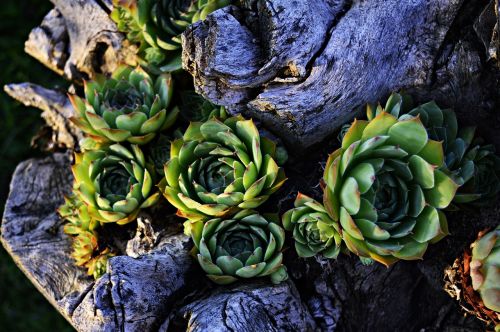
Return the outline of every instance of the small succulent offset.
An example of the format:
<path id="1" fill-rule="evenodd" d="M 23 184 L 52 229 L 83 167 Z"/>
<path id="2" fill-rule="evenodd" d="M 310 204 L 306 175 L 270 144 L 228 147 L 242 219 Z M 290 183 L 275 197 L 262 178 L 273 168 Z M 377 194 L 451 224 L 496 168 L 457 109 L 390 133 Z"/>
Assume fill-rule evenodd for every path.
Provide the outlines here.
<path id="1" fill-rule="evenodd" d="M 75 154 L 75 164 L 72 168 L 75 179 L 75 191 L 78 196 L 87 206 L 90 217 L 102 223 L 114 222 L 121 225 L 134 221 L 140 209 L 151 207 L 159 200 L 160 195 L 155 186 L 155 172 L 152 165 L 146 163 L 145 157 L 139 146 L 135 145 L 126 146 L 119 144 L 114 144 L 105 149 L 86 151 L 82 154 Z"/>
<path id="2" fill-rule="evenodd" d="M 65 197 L 65 204 L 60 207 L 58 211 L 61 217 L 68 222 L 64 227 L 64 232 L 73 237 L 72 246 L 73 250 L 71 256 L 75 259 L 76 265 L 86 267 L 88 275 L 92 275 L 96 279 L 106 272 L 107 259 L 115 255 L 107 248 L 100 252 L 96 229 L 99 225 L 99 222 L 90 217 L 86 206 L 76 195 L 72 195 Z"/>
<path id="3" fill-rule="evenodd" d="M 342 240 L 339 223 L 330 217 L 322 204 L 303 194 L 299 193 L 293 205 L 296 207 L 284 213 L 282 220 L 284 227 L 287 231 L 292 231 L 295 242 L 295 249 L 299 256 L 304 258 L 311 257 L 320 253 L 327 258 L 335 259 L 338 255 L 340 251 Z"/>
<path id="4" fill-rule="evenodd" d="M 179 112 L 177 108 L 168 109 L 173 93 L 171 76 L 167 74 L 160 75 L 155 81 L 143 70 L 139 67 L 134 69 L 126 66 L 120 66 L 108 80 L 101 76 L 94 81 L 85 82 L 85 99 L 71 94 L 70 99 L 77 114 L 71 120 L 95 141 L 104 142 L 127 142 L 140 145 L 148 143 L 159 133 L 165 131 L 175 123 Z"/>
<path id="5" fill-rule="evenodd" d="M 488 308 L 500 314 L 500 226 L 494 230 L 486 234 L 472 244 L 472 259 L 470 263 L 470 274 L 473 288 L 479 293 L 484 304 Z"/>
<path id="6" fill-rule="evenodd" d="M 288 278 L 285 266 L 282 263 L 283 256 L 282 249 L 285 237 L 284 230 L 278 225 L 278 221 L 271 216 L 263 216 L 252 210 L 243 210 L 228 219 L 218 218 L 211 219 L 205 222 L 201 221 L 192 222 L 191 235 L 197 249 L 197 257 L 200 265 L 210 279 L 217 284 L 229 284 L 240 279 L 269 276 L 273 283 L 280 283 Z"/>
<path id="7" fill-rule="evenodd" d="M 469 127 L 459 128 L 456 116 L 452 109 L 442 109 L 433 101 L 426 103 L 414 108 L 411 98 L 404 94 L 394 93 L 389 98 L 385 108 L 369 106 L 367 112 L 368 120 L 372 119 L 381 112 L 384 111 L 402 119 L 412 116 L 418 116 L 427 130 L 429 137 L 433 140 L 443 142 L 445 161 L 441 168 L 446 173 L 460 186 L 452 203 L 461 204 L 467 203 L 482 204 L 487 203 L 500 192 L 500 158 L 496 155 L 494 146 L 484 144 L 480 138 L 475 138 L 475 127 Z"/>
<path id="8" fill-rule="evenodd" d="M 115 256 L 115 254 L 110 251 L 109 248 L 107 248 L 91 260 L 88 265 L 88 274 L 93 276 L 95 280 L 99 278 L 106 273 L 107 263 L 110 258 Z"/>
<path id="9" fill-rule="evenodd" d="M 127 39 L 131 42 L 139 45 L 139 57 L 148 64 L 159 68 L 163 71 L 170 71 L 181 69 L 181 48 L 182 44 L 180 36 L 188 26 L 200 20 L 204 20 L 208 14 L 231 3 L 231 0 L 113 0 L 114 9 L 110 16 L 117 24 L 119 30 L 127 34 Z"/>
<path id="10" fill-rule="evenodd" d="M 329 156 L 324 173 L 324 206 L 333 220 L 340 222 L 342 237 L 348 249 L 361 257 L 368 258 L 389 265 L 400 259 L 407 260 L 421 259 L 429 244 L 438 241 L 448 233 L 445 215 L 440 210 L 447 207 L 453 199 L 458 186 L 452 179 L 439 169 L 444 163 L 442 143 L 429 139 L 426 129 L 418 117 L 409 116 L 398 120 L 395 116 L 382 111 L 370 121 L 355 120 L 344 137 L 340 148 Z"/>
<path id="11" fill-rule="evenodd" d="M 268 139 L 261 137 L 252 120 L 246 120 L 240 116 L 228 118 L 224 121 L 214 118 L 204 123 L 192 122 L 182 138 L 172 142 L 170 159 L 165 166 L 165 177 L 159 184 L 160 189 L 169 202 L 178 209 L 178 215 L 191 220 L 197 220 L 228 217 L 243 209 L 252 209 L 256 208 L 266 201 L 272 193 L 276 192 L 286 180 L 284 170 L 280 168 L 275 160 L 277 153 L 276 145 Z"/>

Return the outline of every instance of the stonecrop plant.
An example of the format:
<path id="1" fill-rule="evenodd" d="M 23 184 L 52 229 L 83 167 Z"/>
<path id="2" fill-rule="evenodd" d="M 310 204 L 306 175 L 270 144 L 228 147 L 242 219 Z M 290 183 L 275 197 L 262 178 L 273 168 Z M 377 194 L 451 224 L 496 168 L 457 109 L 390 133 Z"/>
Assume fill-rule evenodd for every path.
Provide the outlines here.
<path id="1" fill-rule="evenodd" d="M 173 91 L 173 82 L 170 74 L 162 74 L 155 80 L 140 67 L 134 68 L 126 66 L 121 66 L 113 74 L 111 78 L 99 77 L 93 81 L 85 82 L 85 99 L 71 94 L 70 99 L 77 114 L 72 119 L 75 124 L 96 141 L 105 142 L 127 142 L 140 145 L 146 144 L 153 140 L 157 134 L 170 128 L 176 121 L 179 112 L 177 107 L 169 109 Z"/>
<path id="2" fill-rule="evenodd" d="M 459 128 L 456 116 L 452 110 L 442 109 L 433 101 L 414 108 L 412 99 L 407 95 L 394 92 L 389 98 L 384 108 L 380 106 L 367 105 L 367 120 L 356 120 L 351 124 L 343 127 L 340 134 L 341 147 L 329 156 L 321 183 L 323 190 L 323 204 L 299 193 L 295 202 L 295 207 L 283 215 L 282 222 L 286 230 L 293 232 L 296 252 L 302 257 L 310 257 L 320 254 L 327 258 L 334 258 L 345 248 L 359 256 L 363 262 L 377 261 L 388 266 L 396 261 L 422 259 L 428 245 L 437 242 L 448 234 L 448 224 L 443 209 L 456 209 L 463 204 L 483 204 L 496 197 L 500 189 L 500 159 L 491 145 L 483 145 L 481 139 L 475 138 L 475 127 Z"/>
<path id="3" fill-rule="evenodd" d="M 110 17 L 117 23 L 118 29 L 126 34 L 129 41 L 139 46 L 138 55 L 144 65 L 156 68 L 163 72 L 181 69 L 181 50 L 182 44 L 180 36 L 188 26 L 200 20 L 204 20 L 208 14 L 231 3 L 231 0 L 113 0 L 114 9 Z"/>
<path id="4" fill-rule="evenodd" d="M 104 273 L 107 260 L 114 255 L 107 247 L 102 251 L 99 247 L 98 235 L 96 231 L 100 223 L 91 217 L 85 204 L 74 193 L 72 195 L 65 197 L 65 203 L 59 208 L 58 212 L 62 218 L 68 222 L 64 227 L 64 232 L 72 237 L 73 252 L 71 256 L 75 261 L 76 265 L 87 268 L 87 273 L 97 279 Z"/>
<path id="5" fill-rule="evenodd" d="M 138 145 L 132 145 L 128 148 L 120 144 L 114 144 L 103 150 L 94 150 L 75 155 L 75 164 L 72 168 L 75 179 L 75 191 L 78 196 L 85 204 L 91 217 L 101 223 L 113 222 L 119 224 L 125 224 L 135 220 L 140 209 L 151 207 L 159 200 L 160 194 L 155 186 L 155 172 L 146 162 L 146 158 Z"/>
<path id="6" fill-rule="evenodd" d="M 355 120 L 344 137 L 340 148 L 329 156 L 324 173 L 324 205 L 332 218 L 339 221 L 342 229 L 342 237 L 348 249 L 359 256 L 371 259 L 389 265 L 400 259 L 408 260 L 421 259 L 429 243 L 438 241 L 449 233 L 446 218 L 441 210 L 447 207 L 453 199 L 458 186 L 452 179 L 439 169 L 444 162 L 442 143 L 429 139 L 426 129 L 418 117 L 408 117 L 400 120 L 388 113 L 382 112 L 369 121 Z"/>
<path id="7" fill-rule="evenodd" d="M 228 219 L 216 218 L 205 221 L 192 221 L 191 232 L 197 251 L 198 262 L 209 278 L 217 284 L 229 284 L 242 279 L 270 276 L 272 283 L 280 283 L 288 278 L 286 267 L 282 264 L 283 256 L 282 251 L 285 239 L 285 233 L 279 224 L 278 216 L 261 215 L 251 210 L 243 210 Z"/>
<path id="8" fill-rule="evenodd" d="M 322 204 L 303 194 L 299 193 L 295 201 L 294 208 L 285 212 L 281 219 L 285 230 L 293 232 L 293 237 L 295 241 L 295 248 L 298 255 L 305 258 L 321 254 L 327 258 L 333 259 L 337 257 L 341 248 L 342 240 L 339 222 L 334 220 L 330 216 Z"/>
<path id="9" fill-rule="evenodd" d="M 473 288 L 478 292 L 485 306 L 491 310 L 500 313 L 500 226 L 484 235 L 472 244 L 472 258 L 470 264 L 470 274 Z"/>
<path id="10" fill-rule="evenodd" d="M 278 190 L 286 180 L 284 170 L 278 164 L 276 160 L 277 150 L 275 143 L 268 139 L 260 136 L 259 132 L 252 120 L 246 120 L 240 116 L 229 118 L 223 121 L 213 118 L 203 123 L 192 122 L 182 138 L 172 142 L 170 159 L 165 165 L 165 177 L 160 184 L 160 189 L 169 202 L 178 209 L 178 215 L 191 220 L 200 220 L 210 218 L 221 218 L 228 217 L 244 209 L 255 209 L 265 202 L 269 196 Z"/>

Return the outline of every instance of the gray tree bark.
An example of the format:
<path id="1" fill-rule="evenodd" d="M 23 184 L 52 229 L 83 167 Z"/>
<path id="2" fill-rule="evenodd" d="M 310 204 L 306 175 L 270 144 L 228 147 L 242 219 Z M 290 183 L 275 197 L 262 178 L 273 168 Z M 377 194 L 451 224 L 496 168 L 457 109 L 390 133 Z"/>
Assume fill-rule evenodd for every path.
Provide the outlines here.
<path id="1" fill-rule="evenodd" d="M 288 144 L 292 162 L 285 165 L 289 181 L 267 208 L 288 208 L 297 190 L 319 198 L 317 185 L 321 175 L 321 164 L 337 144 L 333 138 L 341 125 L 360 114 L 359 106 L 385 98 L 393 90 L 404 88 L 420 101 L 435 99 L 443 106 L 454 107 L 462 123 L 478 125 L 480 134 L 500 148 L 500 124 L 495 107 L 498 101 L 498 9 L 496 1 L 438 0 L 434 1 L 282 0 L 244 0 L 240 8 L 230 7 L 214 12 L 206 21 L 195 24 L 183 35 L 183 65 L 193 76 L 197 91 L 212 101 L 261 120 L 263 125 Z M 191 242 L 175 227 L 182 222 L 163 208 L 140 217 L 136 229 L 127 229 L 128 238 L 115 239 L 125 255 L 111 258 L 106 275 L 94 283 L 70 258 L 70 240 L 62 231 L 62 222 L 54 211 L 72 187 L 69 155 L 57 153 L 44 159 L 30 160 L 20 164 L 14 175 L 1 229 L 1 241 L 18 265 L 46 298 L 80 331 L 177 331 L 182 330 L 209 331 L 381 331 L 394 330 L 417 331 L 475 331 L 483 328 L 476 320 L 463 317 L 459 308 L 442 290 L 443 271 L 473 240 L 478 230 L 498 224 L 500 206 L 448 214 L 452 235 L 430 248 L 422 262 L 399 262 L 388 269 L 379 265 L 363 266 L 356 257 L 342 257 L 335 261 L 297 258 L 292 248 L 286 251 L 285 260 L 291 279 L 277 287 L 263 281 L 218 288 L 208 282 L 190 256 Z M 76 81 L 112 71 L 120 61 L 129 61 L 133 51 L 122 44 L 123 38 L 107 15 L 111 7 L 110 1 L 53 0 L 55 7 L 33 31 L 26 44 L 26 51 L 53 70 L 71 80 Z M 42 115 L 54 131 L 53 143 L 59 147 L 73 148 L 82 134 L 67 121 L 72 112 L 65 94 L 28 83 L 6 86 L 7 93 L 22 102 L 43 109 Z"/>

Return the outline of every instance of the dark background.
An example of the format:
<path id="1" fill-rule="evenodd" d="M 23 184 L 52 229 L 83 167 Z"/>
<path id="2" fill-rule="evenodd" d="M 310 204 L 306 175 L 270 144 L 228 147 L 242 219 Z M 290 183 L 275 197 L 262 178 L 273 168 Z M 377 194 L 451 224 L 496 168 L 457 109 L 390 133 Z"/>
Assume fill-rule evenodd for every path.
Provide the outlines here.
<path id="1" fill-rule="evenodd" d="M 67 83 L 24 52 L 24 43 L 33 27 L 37 26 L 52 6 L 48 0 L 6 0 L 1 2 L 0 13 L 0 87 L 8 83 L 13 83 L 30 81 L 48 87 L 63 86 Z M 9 332 L 22 331 L 72 331 L 71 326 L 57 312 L 34 287 L 17 267 L 4 249 L 0 245 L 0 330 Z M 39 110 L 25 107 L 7 96 L 2 89 L 0 93 L 0 212 L 2 216 L 12 174 L 16 166 L 20 161 L 33 157 L 42 156 L 40 152 L 30 147 L 30 141 L 43 123 L 41 119 Z"/>

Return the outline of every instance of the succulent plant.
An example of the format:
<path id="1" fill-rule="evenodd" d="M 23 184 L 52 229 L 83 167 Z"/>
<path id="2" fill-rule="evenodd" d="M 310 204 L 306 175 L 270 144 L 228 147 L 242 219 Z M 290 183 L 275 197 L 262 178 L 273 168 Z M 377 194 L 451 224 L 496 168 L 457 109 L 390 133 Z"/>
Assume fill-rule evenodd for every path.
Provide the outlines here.
<path id="1" fill-rule="evenodd" d="M 340 233 L 340 227 L 338 221 L 335 221 L 330 217 L 322 204 L 303 194 L 299 193 L 294 204 L 295 208 L 285 212 L 282 218 L 283 227 L 288 231 L 292 231 L 295 242 L 295 249 L 299 256 L 304 257 L 311 257 L 320 253 L 329 258 L 336 258 L 340 251 L 342 240 Z"/>
<path id="2" fill-rule="evenodd" d="M 100 142 L 127 142 L 140 145 L 150 142 L 157 134 L 166 130 L 174 124 L 179 113 L 178 108 L 168 109 L 172 94 L 172 80 L 169 74 L 160 75 L 155 81 L 143 70 L 139 67 L 135 68 L 121 66 L 113 74 L 111 78 L 107 79 L 100 77 L 94 81 L 86 82 L 84 87 L 85 99 L 71 94 L 70 99 L 77 114 L 72 118 L 73 122 L 94 140 Z"/>
<path id="3" fill-rule="evenodd" d="M 227 119 L 223 122 L 215 118 L 211 119 L 204 123 L 192 122 L 182 138 L 172 142 L 170 159 L 165 166 L 165 177 L 159 184 L 160 189 L 171 204 L 178 208 L 178 215 L 191 220 L 197 220 L 218 217 L 226 217 L 244 209 L 252 209 L 258 207 L 268 199 L 270 195 L 279 189 L 286 179 L 283 169 L 279 167 L 275 160 L 276 152 L 276 145 L 271 141 L 261 136 L 252 120 L 246 120 L 239 116 Z"/>
<path id="4" fill-rule="evenodd" d="M 89 262 L 86 266 L 88 270 L 88 275 L 91 275 L 96 279 L 100 278 L 102 275 L 106 273 L 107 263 L 110 258 L 115 256 L 115 254 L 110 251 L 109 248 L 107 248 L 98 255 L 90 260 Z"/>
<path id="5" fill-rule="evenodd" d="M 59 214 L 63 220 L 67 221 L 67 223 L 64 227 L 64 233 L 71 235 L 77 235 L 80 233 L 87 231 L 93 231 L 99 226 L 99 222 L 95 219 L 91 218 L 86 205 L 80 200 L 78 196 L 73 193 L 70 195 L 65 197 L 65 202 L 58 210 Z"/>
<path id="6" fill-rule="evenodd" d="M 58 210 L 59 215 L 67 222 L 64 227 L 64 232 L 72 236 L 72 250 L 71 257 L 74 259 L 77 266 L 86 267 L 88 275 L 92 275 L 96 279 L 100 277 L 105 271 L 106 267 L 107 258 L 113 255 L 107 247 L 101 254 L 99 251 L 98 236 L 96 230 L 100 223 L 91 217 L 85 204 L 80 200 L 78 196 L 73 193 L 65 198 L 65 202 Z"/>
<path id="7" fill-rule="evenodd" d="M 372 259 L 387 265 L 391 264 L 399 259 L 407 260 L 420 259 L 425 252 L 429 243 L 438 241 L 448 233 L 446 218 L 440 210 L 447 207 L 453 199 L 458 186 L 450 177 L 438 169 L 444 162 L 442 143 L 429 139 L 425 128 L 419 118 L 410 116 L 399 120 L 394 116 L 385 112 L 381 112 L 369 121 L 354 121 L 343 139 L 341 148 L 331 154 L 327 162 L 324 174 L 324 206 L 333 220 L 340 222 L 342 237 L 348 249 L 359 256 Z"/>
<path id="8" fill-rule="evenodd" d="M 73 250 L 71 255 L 73 259 L 75 259 L 77 266 L 87 266 L 90 261 L 94 255 L 94 253 L 98 251 L 98 238 L 96 233 L 91 231 L 82 231 L 74 237 L 72 246 Z"/>
<path id="9" fill-rule="evenodd" d="M 200 265 L 210 279 L 217 284 L 228 284 L 240 279 L 269 276 L 274 284 L 288 279 L 286 269 L 282 262 L 282 249 L 285 237 L 284 231 L 278 224 L 278 220 L 274 220 L 272 216 L 263 216 L 252 210 L 242 210 L 229 219 L 217 218 L 211 219 L 205 222 L 201 221 L 191 222 L 191 234 L 197 249 L 197 257 Z"/>
<path id="10" fill-rule="evenodd" d="M 119 224 L 125 224 L 134 220 L 141 209 L 150 207 L 158 201 L 160 195 L 155 188 L 155 172 L 147 163 L 144 155 L 139 146 L 133 145 L 128 148 L 120 144 L 114 144 L 103 150 L 93 150 L 75 154 L 75 164 L 72 168 L 75 179 L 75 187 L 77 195 L 87 207 L 90 217 L 102 223 L 115 222 Z"/>
<path id="11" fill-rule="evenodd" d="M 477 138 L 469 142 L 465 141 L 466 144 L 464 156 L 459 160 L 457 159 L 454 166 L 449 167 L 452 177 L 461 176 L 456 180 L 462 183 L 453 202 L 459 204 L 468 203 L 475 205 L 488 205 L 497 196 L 500 191 L 500 157 L 496 156 L 496 151 L 494 146 L 490 144 L 483 144 L 482 139 Z M 473 164 L 473 169 L 472 173 L 469 166 L 469 173 L 464 172 L 468 169 L 465 166 Z M 462 146 L 457 148 L 461 150 Z"/>
<path id="12" fill-rule="evenodd" d="M 441 168 L 445 172 L 460 186 L 453 202 L 459 204 L 475 202 L 474 204 L 487 203 L 500 192 L 500 159 L 495 153 L 494 145 L 485 145 L 481 139 L 475 137 L 475 127 L 469 127 L 459 128 L 457 119 L 453 109 L 442 109 L 433 101 L 421 105 L 415 108 L 412 107 L 413 103 L 410 97 L 404 94 L 394 93 L 389 98 L 384 109 L 380 105 L 376 108 L 369 104 L 367 114 L 369 120 L 384 111 L 402 119 L 406 119 L 410 116 L 418 116 L 427 130 L 430 139 L 443 142 L 445 161 Z"/>
<path id="13" fill-rule="evenodd" d="M 231 0 L 113 0 L 114 9 L 110 17 L 116 22 L 120 31 L 127 33 L 127 39 L 131 42 L 139 45 L 139 57 L 149 64 L 160 67 L 162 71 L 173 71 L 181 68 L 181 48 L 182 44 L 180 36 L 188 26 L 200 20 L 204 20 L 208 14 L 231 3 Z"/>
<path id="14" fill-rule="evenodd" d="M 494 230 L 486 234 L 472 244 L 472 259 L 470 263 L 470 274 L 473 288 L 479 293 L 484 304 L 488 308 L 500 314 L 500 226 Z"/>

